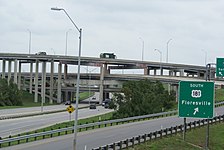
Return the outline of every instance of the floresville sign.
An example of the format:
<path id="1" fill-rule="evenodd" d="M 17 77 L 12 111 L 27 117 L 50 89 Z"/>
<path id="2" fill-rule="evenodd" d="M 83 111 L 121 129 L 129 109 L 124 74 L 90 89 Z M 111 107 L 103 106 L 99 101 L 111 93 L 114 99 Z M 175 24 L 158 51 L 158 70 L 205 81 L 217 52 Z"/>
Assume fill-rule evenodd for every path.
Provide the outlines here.
<path id="1" fill-rule="evenodd" d="M 183 117 L 202 118 L 213 118 L 214 114 L 214 83 L 212 82 L 205 82 L 187 81 L 181 81 L 179 84 L 179 98 L 178 105 L 179 117 Z"/>

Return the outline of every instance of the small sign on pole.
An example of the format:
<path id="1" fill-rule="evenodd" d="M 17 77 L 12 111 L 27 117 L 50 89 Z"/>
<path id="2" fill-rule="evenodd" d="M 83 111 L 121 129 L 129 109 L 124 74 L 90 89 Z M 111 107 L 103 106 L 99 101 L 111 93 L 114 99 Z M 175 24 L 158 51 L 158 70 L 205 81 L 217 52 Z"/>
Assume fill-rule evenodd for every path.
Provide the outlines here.
<path id="1" fill-rule="evenodd" d="M 73 106 L 71 105 L 69 105 L 66 110 L 69 112 L 69 119 L 71 122 L 71 113 L 75 110 Z"/>

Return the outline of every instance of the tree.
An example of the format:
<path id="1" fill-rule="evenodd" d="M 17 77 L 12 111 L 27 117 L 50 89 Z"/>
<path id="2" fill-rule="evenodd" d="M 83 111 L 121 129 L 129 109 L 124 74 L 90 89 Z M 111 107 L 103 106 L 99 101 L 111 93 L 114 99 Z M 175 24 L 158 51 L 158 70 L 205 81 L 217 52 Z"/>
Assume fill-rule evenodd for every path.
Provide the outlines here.
<path id="1" fill-rule="evenodd" d="M 122 92 L 123 94 L 124 95 L 116 93 L 112 99 L 113 103 L 111 107 L 118 111 L 114 114 L 115 119 L 116 118 L 122 118 L 126 117 L 143 115 L 160 112 L 163 110 L 166 110 L 172 108 L 175 102 L 175 95 L 172 93 L 170 96 L 168 93 L 164 88 L 161 82 L 152 82 L 148 80 L 143 80 L 139 81 L 129 81 L 123 84 Z"/>
<path id="2" fill-rule="evenodd" d="M 7 80 L 5 79 L 0 79 L 0 106 L 18 106 L 22 105 L 21 96 L 21 92 L 18 88 L 17 85 L 11 82 L 10 81 L 9 86 Z"/>

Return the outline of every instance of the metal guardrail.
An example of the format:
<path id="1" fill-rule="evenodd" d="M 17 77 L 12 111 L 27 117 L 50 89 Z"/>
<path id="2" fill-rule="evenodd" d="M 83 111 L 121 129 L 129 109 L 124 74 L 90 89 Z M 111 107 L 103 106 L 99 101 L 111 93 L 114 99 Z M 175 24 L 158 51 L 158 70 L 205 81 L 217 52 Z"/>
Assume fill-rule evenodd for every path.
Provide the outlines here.
<path id="1" fill-rule="evenodd" d="M 154 132 L 152 132 L 145 134 L 137 136 L 123 140 L 113 143 L 96 148 L 91 149 L 94 150 L 119 150 L 130 147 L 134 147 L 134 145 L 142 143 L 144 143 L 147 141 L 154 139 L 161 138 L 168 135 L 176 134 L 184 130 L 184 125 L 181 124 L 181 125 L 168 128 L 159 130 Z M 207 119 L 200 120 L 192 122 L 186 123 L 186 130 L 190 130 L 193 128 L 204 126 L 208 124 L 208 123 L 210 124 L 218 122 L 224 121 L 224 115 L 219 115 L 221 116 L 217 116 L 212 119 L 208 119 L 210 120 L 208 122 Z"/>
<path id="2" fill-rule="evenodd" d="M 163 112 L 159 113 L 146 115 L 142 116 L 131 117 L 127 118 L 112 120 L 105 121 L 99 122 L 91 123 L 80 125 L 78 125 L 78 129 L 81 129 L 86 128 L 86 129 L 91 127 L 104 125 L 116 123 L 117 124 L 131 121 L 145 119 L 149 119 L 154 117 L 167 116 L 175 115 L 177 112 L 177 110 L 172 111 L 168 112 Z M 58 134 L 59 136 L 61 132 L 64 132 L 66 135 L 68 131 L 72 131 L 73 134 L 74 130 L 74 127 L 67 127 L 69 128 L 65 128 L 48 131 L 42 132 L 26 135 L 14 137 L 9 136 L 9 138 L 2 139 L 0 136 L 0 149 L 2 146 L 2 144 L 7 143 L 8 143 L 8 146 L 11 146 L 11 143 L 17 141 L 18 143 L 19 144 L 21 140 L 26 140 L 28 143 L 28 139 L 31 138 L 35 138 L 36 141 L 37 137 L 43 136 L 43 140 L 46 136 L 50 135 L 50 137 L 53 137 L 53 134 Z M 224 102 L 218 102 L 220 103 L 216 103 L 215 106 L 219 106 L 224 105 Z"/>

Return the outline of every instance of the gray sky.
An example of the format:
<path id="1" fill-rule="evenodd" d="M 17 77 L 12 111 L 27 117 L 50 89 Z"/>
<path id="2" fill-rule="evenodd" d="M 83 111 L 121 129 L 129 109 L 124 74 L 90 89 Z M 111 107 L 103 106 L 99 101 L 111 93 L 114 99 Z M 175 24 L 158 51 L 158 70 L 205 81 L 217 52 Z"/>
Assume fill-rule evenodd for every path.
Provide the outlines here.
<path id="1" fill-rule="evenodd" d="M 217 57 L 224 57 L 224 8 L 224 0 L 109 0 L 111 1 L 103 0 L 0 0 L 0 52 L 24 53 L 28 53 L 28 47 L 29 33 L 27 29 L 31 30 L 32 34 L 32 48 L 31 53 L 35 53 L 39 51 L 45 51 L 49 54 L 65 54 L 65 34 L 67 30 L 72 29 L 69 33 L 68 40 L 68 55 L 78 55 L 78 33 L 68 18 L 63 12 L 50 10 L 51 7 L 60 7 L 64 8 L 79 27 L 83 29 L 82 56 L 88 56 L 99 57 L 100 52 L 114 52 L 118 58 L 127 59 L 141 60 L 142 52 L 142 42 L 140 36 L 144 41 L 145 45 L 144 52 L 144 60 L 151 61 L 159 61 L 159 53 L 153 50 L 158 49 L 162 51 L 163 62 L 166 62 L 166 51 L 167 41 L 172 38 L 172 40 L 169 44 L 169 62 L 176 63 L 183 63 L 201 65 L 205 64 L 205 50 L 208 56 L 207 62 L 215 62 Z"/>

